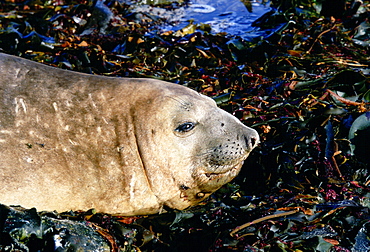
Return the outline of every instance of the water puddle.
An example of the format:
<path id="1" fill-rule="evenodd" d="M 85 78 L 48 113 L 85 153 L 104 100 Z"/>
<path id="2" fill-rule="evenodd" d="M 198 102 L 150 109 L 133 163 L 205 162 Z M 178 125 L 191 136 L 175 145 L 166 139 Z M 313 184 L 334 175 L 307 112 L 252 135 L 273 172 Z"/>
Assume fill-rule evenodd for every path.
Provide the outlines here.
<path id="1" fill-rule="evenodd" d="M 210 25 L 212 29 L 211 32 L 216 33 L 224 32 L 233 35 L 239 36 L 247 40 L 263 35 L 259 30 L 251 26 L 252 22 L 271 9 L 268 2 L 264 2 L 267 0 L 253 0 L 249 1 L 243 0 L 193 0 L 184 6 L 176 8 L 165 8 L 153 7 L 153 4 L 156 4 L 171 1 L 151 0 L 144 0 L 135 6 L 133 11 L 166 18 L 169 23 L 159 28 L 163 31 L 171 30 L 175 31 L 183 28 L 189 24 L 189 20 L 192 20 L 196 24 L 202 23 Z M 247 11 L 250 7 L 252 11 Z"/>

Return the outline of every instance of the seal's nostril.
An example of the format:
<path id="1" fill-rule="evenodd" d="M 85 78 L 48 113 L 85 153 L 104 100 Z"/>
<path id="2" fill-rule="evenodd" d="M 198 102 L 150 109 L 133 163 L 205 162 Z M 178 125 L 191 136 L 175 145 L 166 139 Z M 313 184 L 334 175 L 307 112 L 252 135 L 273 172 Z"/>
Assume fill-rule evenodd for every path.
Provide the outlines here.
<path id="1" fill-rule="evenodd" d="M 258 138 L 254 137 L 245 137 L 246 145 L 248 149 L 252 149 L 255 148 L 258 143 Z"/>
<path id="2" fill-rule="evenodd" d="M 255 145 L 256 141 L 256 139 L 252 137 L 250 140 L 251 144 L 250 148 L 251 147 L 252 149 Z"/>

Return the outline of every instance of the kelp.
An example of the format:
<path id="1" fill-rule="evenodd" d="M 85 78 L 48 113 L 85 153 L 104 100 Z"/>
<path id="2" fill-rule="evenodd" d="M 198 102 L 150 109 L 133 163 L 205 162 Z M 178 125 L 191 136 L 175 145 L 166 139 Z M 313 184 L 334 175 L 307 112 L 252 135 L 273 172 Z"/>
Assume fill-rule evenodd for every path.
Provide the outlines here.
<path id="1" fill-rule="evenodd" d="M 121 1 L 52 1 L 0 2 L 0 47 L 2 51 L 57 67 L 94 74 L 110 76 L 157 78 L 187 86 L 213 98 L 221 108 L 235 115 L 245 124 L 256 129 L 261 137 L 261 143 L 246 161 L 240 174 L 234 181 L 226 185 L 199 206 L 183 211 L 170 211 L 159 215 L 131 217 L 113 216 L 103 213 L 85 212 L 52 213 L 5 206 L 0 206 L 0 248 L 7 251 L 75 250 L 92 251 L 108 249 L 114 251 L 368 251 L 370 247 L 369 232 L 370 182 L 368 144 L 370 126 L 369 105 L 370 100 L 368 26 L 369 2 L 342 1 L 331 10 L 330 0 L 316 1 L 272 1 L 273 8 L 253 23 L 254 32 L 261 37 L 251 36 L 250 40 L 224 33 L 212 33 L 212 26 L 190 22 L 186 28 L 163 31 L 159 27 L 168 20 L 153 13 L 135 12 L 132 6 Z M 190 4 L 184 1 L 177 3 L 166 3 L 161 7 L 170 9 Z"/>

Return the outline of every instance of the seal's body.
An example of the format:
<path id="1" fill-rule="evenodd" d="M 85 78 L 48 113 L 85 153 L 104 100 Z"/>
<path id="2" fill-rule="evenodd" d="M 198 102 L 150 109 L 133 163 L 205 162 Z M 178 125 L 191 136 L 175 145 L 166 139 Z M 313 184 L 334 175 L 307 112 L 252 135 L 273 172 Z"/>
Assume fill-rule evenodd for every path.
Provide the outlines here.
<path id="1" fill-rule="evenodd" d="M 5 54 L 0 55 L 0 203 L 11 205 L 21 205 L 28 208 L 35 207 L 39 210 L 87 210 L 93 208 L 100 212 L 129 215 L 158 213 L 164 206 L 179 209 L 183 209 L 198 203 L 237 175 L 243 162 L 258 142 L 257 132 L 245 126 L 234 117 L 218 108 L 213 100 L 183 86 L 152 79 L 114 78 L 83 74 L 51 67 Z"/>

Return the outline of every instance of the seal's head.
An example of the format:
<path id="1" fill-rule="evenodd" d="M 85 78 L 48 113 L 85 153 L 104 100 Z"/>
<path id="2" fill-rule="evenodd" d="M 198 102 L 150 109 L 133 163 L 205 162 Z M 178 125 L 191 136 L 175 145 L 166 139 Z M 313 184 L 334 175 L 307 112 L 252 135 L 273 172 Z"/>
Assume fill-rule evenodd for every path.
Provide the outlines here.
<path id="1" fill-rule="evenodd" d="M 141 136 L 138 142 L 145 143 L 145 149 L 141 150 L 143 162 L 152 190 L 159 200 L 169 207 L 178 209 L 182 209 L 196 204 L 207 197 L 223 185 L 233 179 L 239 172 L 244 161 L 259 141 L 259 137 L 256 131 L 242 124 L 238 119 L 219 108 L 212 99 L 180 86 L 170 88 L 158 95 L 156 99 L 147 104 L 150 116 L 138 115 L 134 118 L 143 119 L 138 125 L 143 128 L 139 131 L 149 133 Z"/>

